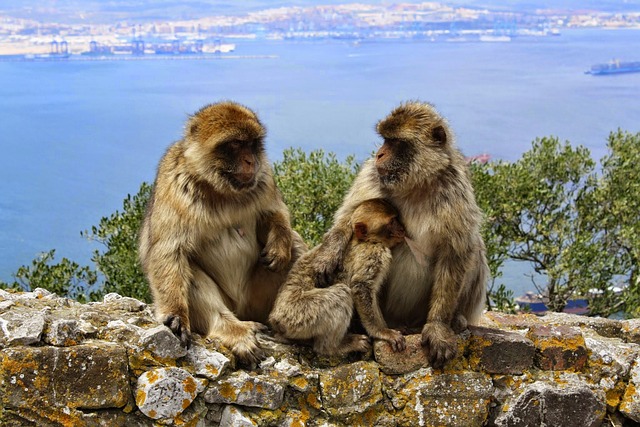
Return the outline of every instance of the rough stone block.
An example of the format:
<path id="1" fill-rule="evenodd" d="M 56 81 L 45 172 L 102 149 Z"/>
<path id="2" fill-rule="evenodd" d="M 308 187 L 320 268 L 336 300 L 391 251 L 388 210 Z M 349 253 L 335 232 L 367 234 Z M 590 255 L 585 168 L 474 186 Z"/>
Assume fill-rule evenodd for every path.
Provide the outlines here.
<path id="1" fill-rule="evenodd" d="M 504 313 L 496 311 L 488 311 L 483 316 L 482 326 L 487 326 L 498 327 L 508 329 L 526 329 L 541 323 L 538 316 L 531 314 L 516 314 L 518 315 Z"/>
<path id="2" fill-rule="evenodd" d="M 282 375 L 291 378 L 303 374 L 303 369 L 299 362 L 292 357 L 291 356 L 282 358 L 282 359 L 277 361 L 273 356 L 270 356 L 265 359 L 259 364 L 259 368 L 264 372 L 277 372 Z"/>
<path id="3" fill-rule="evenodd" d="M 119 409 L 104 409 L 94 412 L 88 412 L 59 406 L 55 407 L 42 405 L 37 407 L 14 409 L 8 409 L 0 413 L 0 424 L 4 427 L 22 427 L 26 426 L 41 427 L 66 426 L 109 427 L 113 426 L 140 427 L 149 425 L 149 420 L 142 415 L 134 414 L 128 414 Z"/>
<path id="4" fill-rule="evenodd" d="M 582 370 L 585 365 L 588 356 L 584 339 L 581 333 L 575 329 L 567 326 L 557 325 L 559 326 L 537 325 L 531 328 L 527 334 L 527 336 L 534 344 L 536 348 L 536 365 L 544 370 L 567 370 L 578 371 Z"/>
<path id="5" fill-rule="evenodd" d="M 196 334 L 187 355 L 174 336 L 156 321 L 149 305 L 113 294 L 104 303 L 80 304 L 44 291 L 20 293 L 0 291 L 0 426 L 41 425 L 133 426 L 164 425 L 203 427 L 210 425 L 242 426 L 361 425 L 382 427 L 450 425 L 459 426 L 501 425 L 592 426 L 601 422 L 606 407 L 610 424 L 618 426 L 640 423 L 640 367 L 636 365 L 640 352 L 640 321 L 612 321 L 560 314 L 541 317 L 487 313 L 480 326 L 458 336 L 458 356 L 441 371 L 430 368 L 418 334 L 407 337 L 409 350 L 396 354 L 383 342 L 374 343 L 375 362 L 371 353 L 329 357 L 318 357 L 309 346 L 284 344 L 262 333 L 257 337 L 267 356 L 254 371 L 232 371 L 232 357 L 224 347 L 217 349 Z M 169 369 L 179 374 L 164 375 L 165 383 L 160 378 Z"/>
<path id="6" fill-rule="evenodd" d="M 608 409 L 613 412 L 618 405 L 626 387 L 625 380 L 628 376 L 634 362 L 640 353 L 640 346 L 632 343 L 624 343 L 619 339 L 602 337 L 596 334 L 585 337 L 585 343 L 589 352 L 589 371 L 590 377 L 605 391 Z"/>
<path id="7" fill-rule="evenodd" d="M 620 412 L 627 417 L 640 424 L 640 365 L 636 359 L 636 361 L 631 369 L 629 381 L 621 401 L 619 408 Z"/>
<path id="8" fill-rule="evenodd" d="M 488 415 L 488 410 L 493 387 L 490 376 L 485 374 L 472 372 L 456 373 L 434 373 L 432 369 L 426 368 L 385 383 L 385 392 L 390 395 L 393 406 L 398 410 L 395 420 L 399 426 L 426 426 L 441 425 L 467 427 L 482 426 Z"/>
<path id="9" fill-rule="evenodd" d="M 147 416 L 154 419 L 175 418 L 190 406 L 197 394 L 204 390 L 204 384 L 183 369 L 170 367 L 171 368 L 160 368 L 148 371 L 143 374 L 138 378 L 135 398 L 138 408 Z"/>
<path id="10" fill-rule="evenodd" d="M 145 303 L 134 298 L 122 296 L 116 293 L 108 293 L 103 298 L 103 304 L 108 305 L 108 309 L 116 309 L 131 312 L 135 312 L 142 311 L 147 306 Z"/>
<path id="11" fill-rule="evenodd" d="M 306 415 L 300 411 L 292 410 L 294 411 L 287 411 L 287 412 L 284 418 L 278 425 L 278 427 L 302 427 L 306 426 L 310 418 L 308 414 Z M 321 423 L 317 425 L 322 425 Z"/>
<path id="12" fill-rule="evenodd" d="M 373 347 L 374 360 L 380 365 L 380 370 L 384 373 L 390 375 L 405 374 L 426 367 L 430 366 L 428 357 L 428 353 L 422 345 L 421 341 L 422 339 L 421 334 L 414 334 L 405 336 L 406 342 L 406 347 L 404 351 L 400 352 L 395 352 L 387 342 L 380 340 L 375 340 Z M 457 356 L 448 362 L 443 369 L 448 370 L 456 370 L 461 368 L 465 363 L 464 356 L 465 350 L 470 333 L 466 330 L 456 336 Z"/>
<path id="13" fill-rule="evenodd" d="M 535 348 L 532 341 L 517 333 L 481 327 L 476 327 L 470 326 L 471 335 L 469 341 L 470 363 L 472 368 L 475 370 L 479 368 L 489 373 L 498 374 L 512 374 L 519 375 L 533 366 L 535 352 Z"/>
<path id="14" fill-rule="evenodd" d="M 200 398 L 196 398 L 189 407 L 176 417 L 171 420 L 158 420 L 158 424 L 172 422 L 174 426 L 204 427 L 208 427 L 211 425 L 205 421 L 207 414 L 209 410 L 204 400 Z M 206 380 L 196 379 L 201 381 L 203 384 L 207 382 Z"/>
<path id="15" fill-rule="evenodd" d="M 583 384 L 568 384 L 564 385 L 535 382 L 529 386 L 516 398 L 514 403 L 509 406 L 506 411 L 495 420 L 496 425 L 502 427 L 537 426 L 590 427 L 596 427 L 601 425 L 606 412 L 605 404 L 603 395 L 594 393 L 590 388 Z"/>
<path id="16" fill-rule="evenodd" d="M 630 319 L 620 322 L 624 341 L 640 344 L 640 319 Z"/>
<path id="17" fill-rule="evenodd" d="M 381 382 L 379 370 L 376 364 L 371 362 L 357 362 L 351 364 L 340 366 L 326 370 L 320 373 L 320 389 L 325 410 L 333 416 L 342 416 L 354 413 L 362 413 L 382 400 Z"/>
<path id="18" fill-rule="evenodd" d="M 43 341 L 54 346 L 70 346 L 79 344 L 83 340 L 84 336 L 83 332 L 80 330 L 80 326 L 78 321 L 74 319 L 53 319 L 45 331 Z"/>
<path id="19" fill-rule="evenodd" d="M 301 368 L 300 364 L 290 359 L 284 359 L 277 362 L 273 365 L 274 370 L 288 377 L 298 376 L 303 373 L 302 366 Z"/>
<path id="20" fill-rule="evenodd" d="M 253 421 L 244 413 L 239 409 L 228 404 L 223 410 L 220 422 L 220 427 L 253 427 L 258 425 Z"/>
<path id="21" fill-rule="evenodd" d="M 43 333 L 45 325 L 45 317 L 41 312 L 30 309 L 26 309 L 21 311 L 13 310 L 0 315 L 0 346 L 6 346 L 29 345 L 34 344 L 39 342 Z"/>
<path id="22" fill-rule="evenodd" d="M 63 298 L 50 291 L 43 288 L 37 288 L 30 292 L 25 293 L 28 297 L 30 293 L 34 297 L 32 298 L 41 299 L 63 299 Z"/>
<path id="23" fill-rule="evenodd" d="M 173 334 L 169 328 L 163 325 L 160 325 L 153 328 L 143 331 L 140 337 L 140 343 L 143 348 L 150 351 L 154 357 L 165 358 L 176 359 L 181 358 L 187 354 L 187 349 L 181 345 L 180 340 Z"/>
<path id="24" fill-rule="evenodd" d="M 376 340 L 373 347 L 375 361 L 379 363 L 381 371 L 391 375 L 412 372 L 423 367 L 430 366 L 425 352 L 421 344 L 421 334 L 415 334 L 406 336 L 406 349 L 401 352 L 394 352 L 390 345 L 386 341 Z"/>
<path id="25" fill-rule="evenodd" d="M 1 351 L 0 384 L 4 392 L 2 399 L 5 407 L 26 408 L 45 405 L 53 407 L 62 405 L 71 408 L 93 409 L 110 408 L 119 408 L 126 405 L 131 395 L 126 352 L 120 345 L 98 342 L 66 348 L 50 347 L 13 347 Z"/>
<path id="26" fill-rule="evenodd" d="M 0 313 L 3 313 L 14 305 L 15 305 L 15 301 L 9 300 L 2 300 L 0 296 Z"/>
<path id="27" fill-rule="evenodd" d="M 587 328 L 592 330 L 605 337 L 620 338 L 623 336 L 622 329 L 623 322 L 618 320 L 564 313 L 549 312 L 540 318 L 541 323 L 549 325 L 564 326 L 568 326 L 578 328 Z"/>
<path id="28" fill-rule="evenodd" d="M 194 343 L 189 349 L 184 360 L 184 364 L 193 366 L 196 375 L 204 377 L 214 381 L 221 375 L 226 372 L 230 365 L 230 359 L 221 353 L 203 347 Z"/>
<path id="29" fill-rule="evenodd" d="M 16 294 L 11 292 L 9 292 L 3 289 L 0 289 L 0 301 L 7 301 L 14 300 Z"/>
<path id="30" fill-rule="evenodd" d="M 284 390 L 286 385 L 286 381 L 267 376 L 251 374 L 244 371 L 239 371 L 221 380 L 215 381 L 210 384 L 204 396 L 206 403 L 220 403 L 233 404 L 270 409 L 276 409 L 282 404 L 284 396 Z"/>
<path id="31" fill-rule="evenodd" d="M 109 322 L 103 327 L 102 327 L 98 333 L 98 338 L 121 343 L 128 347 L 136 347 L 140 340 L 140 336 L 144 333 L 144 329 L 137 326 L 126 323 L 121 320 L 114 320 Z"/>

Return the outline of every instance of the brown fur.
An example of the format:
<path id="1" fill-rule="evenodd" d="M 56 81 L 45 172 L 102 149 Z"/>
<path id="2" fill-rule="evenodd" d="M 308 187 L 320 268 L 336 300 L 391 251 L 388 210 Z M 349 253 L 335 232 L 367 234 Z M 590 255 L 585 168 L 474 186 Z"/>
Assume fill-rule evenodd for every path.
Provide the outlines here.
<path id="1" fill-rule="evenodd" d="M 370 347 L 367 339 L 364 335 L 346 334 L 353 312 L 354 304 L 366 329 L 370 336 L 388 341 L 395 350 L 404 350 L 405 340 L 400 332 L 387 328 L 377 301 L 377 296 L 391 264 L 391 248 L 404 240 L 404 230 L 397 218 L 397 211 L 388 203 L 380 199 L 363 201 L 353 212 L 350 223 L 353 234 L 347 247 L 341 269 L 336 276 L 334 284 L 326 288 L 317 288 L 310 272 L 319 246 L 303 255 L 293 267 L 285 284 L 279 294 L 269 320 L 277 334 L 285 338 L 303 340 L 313 339 L 315 351 L 321 354 L 343 354 L 354 351 L 367 351 Z"/>
<path id="2" fill-rule="evenodd" d="M 349 219 L 361 200 L 383 196 L 398 208 L 411 244 L 396 247 L 393 252 L 393 260 L 381 300 L 383 315 L 390 327 L 401 328 L 422 327 L 422 341 L 428 352 L 431 364 L 435 367 L 441 367 L 456 354 L 455 333 L 478 321 L 484 307 L 485 285 L 488 272 L 484 245 L 480 233 L 481 213 L 476 203 L 466 164 L 462 155 L 455 146 L 452 133 L 445 121 L 430 104 L 409 102 L 399 106 L 377 124 L 377 131 L 385 140 L 374 159 L 366 161 L 336 215 L 332 229 L 326 234 L 314 260 L 310 275 L 320 282 L 338 266 L 350 236 Z"/>
<path id="3" fill-rule="evenodd" d="M 188 120 L 183 138 L 169 148 L 159 164 L 152 197 L 148 206 L 139 241 L 139 256 L 151 288 L 159 320 L 171 328 L 185 345 L 189 344 L 191 332 L 218 339 L 243 362 L 255 362 L 261 354 L 255 335 L 256 330 L 264 328 L 259 322 L 265 322 L 278 290 L 292 264 L 305 249 L 304 243 L 290 227 L 288 211 L 277 189 L 264 149 L 265 129 L 251 110 L 232 101 L 204 106 Z"/>

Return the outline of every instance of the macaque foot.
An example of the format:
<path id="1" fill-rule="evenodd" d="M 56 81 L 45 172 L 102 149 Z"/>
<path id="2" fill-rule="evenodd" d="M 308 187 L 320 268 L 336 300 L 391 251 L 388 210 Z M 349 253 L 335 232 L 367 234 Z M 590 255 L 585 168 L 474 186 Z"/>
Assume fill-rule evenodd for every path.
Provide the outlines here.
<path id="1" fill-rule="evenodd" d="M 422 334 L 422 345 L 427 348 L 428 352 L 430 365 L 434 368 L 438 369 L 442 369 L 447 362 L 455 357 L 457 353 L 457 345 L 455 333 L 448 325 L 440 322 L 429 322 L 423 327 Z"/>
<path id="2" fill-rule="evenodd" d="M 246 366 L 250 366 L 256 364 L 264 358 L 264 353 L 259 345 L 255 334 L 260 331 L 264 331 L 268 328 L 261 323 L 249 321 L 241 321 L 227 326 L 224 330 L 210 335 L 209 339 L 220 339 L 225 346 L 231 349 L 239 364 Z"/>
<path id="3" fill-rule="evenodd" d="M 392 329 L 387 328 L 380 330 L 380 332 L 373 337 L 388 342 L 394 352 L 403 352 L 406 348 L 406 339 L 400 331 Z"/>
<path id="4" fill-rule="evenodd" d="M 189 348 L 191 343 L 191 334 L 188 322 L 186 322 L 179 316 L 174 314 L 166 315 L 162 323 L 169 328 L 173 333 L 180 341 L 182 346 Z"/>
<path id="5" fill-rule="evenodd" d="M 268 326 L 264 324 L 259 322 L 249 321 L 243 321 L 242 323 L 246 324 L 250 324 L 249 325 L 251 329 L 254 333 L 261 332 L 266 332 L 269 330 Z"/>
<path id="6" fill-rule="evenodd" d="M 274 332 L 273 336 L 269 337 L 273 342 L 275 342 L 283 344 L 293 344 L 291 343 L 295 342 L 288 338 L 284 335 L 278 332 Z"/>
<path id="7" fill-rule="evenodd" d="M 352 352 L 367 352 L 371 349 L 371 345 L 367 336 L 360 334 L 347 334 L 343 340 L 340 347 L 340 353 L 345 354 Z"/>
<path id="8" fill-rule="evenodd" d="M 317 338 L 314 342 L 314 351 L 319 354 L 331 356 L 336 355 L 344 355 L 353 352 L 368 352 L 371 347 L 368 337 L 366 335 L 356 334 L 347 334 L 337 346 L 335 343 L 325 337 L 319 340 Z"/>

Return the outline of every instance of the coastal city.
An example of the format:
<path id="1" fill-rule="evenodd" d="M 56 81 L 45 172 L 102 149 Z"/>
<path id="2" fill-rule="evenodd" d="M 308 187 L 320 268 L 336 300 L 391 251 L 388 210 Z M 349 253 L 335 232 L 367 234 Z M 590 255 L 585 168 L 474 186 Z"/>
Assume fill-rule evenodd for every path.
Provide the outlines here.
<path id="1" fill-rule="evenodd" d="M 0 9 L 0 56 L 5 59 L 64 59 L 73 56 L 111 58 L 121 55 L 141 56 L 150 54 L 181 55 L 229 54 L 236 50 L 236 43 L 254 40 L 310 40 L 337 39 L 357 43 L 369 40 L 404 39 L 431 42 L 509 42 L 518 37 L 536 37 L 559 36 L 565 30 L 575 28 L 640 28 L 640 12 L 608 12 L 537 9 L 532 12 L 496 10 L 467 7 L 454 7 L 445 3 L 425 2 L 376 5 L 354 3 L 306 7 L 282 7 L 236 14 L 189 17 L 180 20 L 156 19 L 137 16 L 133 13 L 109 19 L 99 19 L 95 12 L 70 17 L 52 14 L 45 20 L 42 13 L 34 17 Z"/>

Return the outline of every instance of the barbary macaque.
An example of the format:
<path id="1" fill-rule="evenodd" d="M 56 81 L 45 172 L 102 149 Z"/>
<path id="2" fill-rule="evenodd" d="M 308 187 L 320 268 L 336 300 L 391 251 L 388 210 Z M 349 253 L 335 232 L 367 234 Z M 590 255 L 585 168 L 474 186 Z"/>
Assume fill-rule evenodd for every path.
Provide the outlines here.
<path id="1" fill-rule="evenodd" d="M 169 147 L 159 164 L 153 191 L 139 237 L 139 257 L 151 289 L 158 319 L 170 328 L 183 344 L 189 346 L 192 331 L 210 339 L 219 339 L 243 363 L 254 363 L 263 356 L 254 333 L 263 328 L 277 293 L 293 263 L 306 249 L 304 242 L 290 226 L 289 213 L 276 186 L 264 147 L 265 129 L 254 112 L 245 106 L 229 101 L 205 106 L 187 120 L 183 138 Z"/>
<path id="2" fill-rule="evenodd" d="M 391 249 L 404 241 L 405 233 L 394 207 L 382 199 L 374 199 L 361 202 L 352 213 L 350 220 L 352 236 L 345 250 L 340 270 L 336 273 L 334 283 L 325 288 L 316 288 L 314 279 L 308 270 L 312 267 L 317 247 L 303 255 L 293 267 L 286 282 L 281 289 L 269 319 L 274 330 L 281 337 L 297 340 L 313 340 L 314 350 L 321 355 L 343 354 L 354 351 L 368 351 L 370 346 L 365 335 L 347 333 L 352 317 L 354 304 L 365 330 L 371 337 L 387 341 L 396 352 L 405 349 L 405 340 L 400 332 L 387 327 L 378 304 L 378 294 L 391 265 Z"/>
<path id="3" fill-rule="evenodd" d="M 439 369 L 457 354 L 456 334 L 480 319 L 484 306 L 488 269 L 483 241 L 480 232 L 482 214 L 476 203 L 467 165 L 463 156 L 454 143 L 452 130 L 431 104 L 417 102 L 407 102 L 394 109 L 388 116 L 377 123 L 376 129 L 384 142 L 373 158 L 365 162 L 335 216 L 333 226 L 325 235 L 322 243 L 315 253 L 311 274 L 321 286 L 339 265 L 351 237 L 350 217 L 363 200 L 374 198 L 386 198 L 397 208 L 410 240 L 408 244 L 394 247 L 389 275 L 383 286 L 381 302 L 384 319 L 391 328 L 421 328 L 422 342 L 428 353 L 431 365 Z"/>

